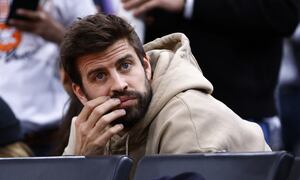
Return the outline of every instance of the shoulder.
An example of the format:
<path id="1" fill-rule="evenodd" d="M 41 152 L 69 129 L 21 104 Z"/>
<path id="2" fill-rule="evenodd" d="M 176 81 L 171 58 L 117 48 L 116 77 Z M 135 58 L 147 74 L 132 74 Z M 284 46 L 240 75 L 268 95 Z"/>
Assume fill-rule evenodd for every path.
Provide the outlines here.
<path id="1" fill-rule="evenodd" d="M 214 142 L 209 139 L 212 135 L 213 131 L 208 129 L 213 126 L 207 124 L 213 124 L 213 122 L 209 122 L 210 118 L 205 109 L 200 107 L 206 103 L 200 100 L 204 100 L 210 96 L 201 92 L 194 90 L 188 90 L 190 91 L 182 92 L 175 96 L 166 104 L 158 115 L 151 124 L 148 136 L 149 143 L 150 145 L 152 141 L 152 146 L 157 146 L 157 153 L 183 153 L 200 152 L 219 151 L 223 151 L 219 144 L 210 143 Z"/>
<path id="2" fill-rule="evenodd" d="M 255 124 L 242 119 L 225 105 L 208 94 L 206 94 L 198 90 L 188 90 L 177 95 L 169 101 L 154 120 L 150 128 L 149 132 L 156 142 L 160 142 L 160 151 L 169 153 L 178 152 L 186 153 L 191 152 L 229 151 L 241 151 L 264 150 L 264 140 L 259 126 Z"/>

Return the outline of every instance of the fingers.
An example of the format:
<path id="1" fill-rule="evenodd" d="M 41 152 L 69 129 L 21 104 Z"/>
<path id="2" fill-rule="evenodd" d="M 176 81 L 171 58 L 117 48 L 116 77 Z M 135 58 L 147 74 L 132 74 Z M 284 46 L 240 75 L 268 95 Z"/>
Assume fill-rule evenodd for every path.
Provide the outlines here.
<path id="1" fill-rule="evenodd" d="M 122 0 L 123 5 L 124 9 L 129 10 L 133 10 L 134 16 L 139 16 L 153 9 L 159 8 L 170 12 L 179 12 L 183 11 L 185 3 L 185 1 L 183 0 Z"/>
<path id="2" fill-rule="evenodd" d="M 103 119 L 105 117 L 101 117 L 104 115 L 109 111 L 111 110 L 121 103 L 119 99 L 115 98 L 111 99 L 110 99 L 94 108 L 94 109 L 90 115 L 86 123 L 88 124 L 86 125 L 90 127 L 90 128 L 94 127 L 97 122 L 99 119 L 99 118 Z"/>
<path id="3" fill-rule="evenodd" d="M 118 119 L 126 114 L 126 111 L 123 109 L 119 109 L 113 110 L 121 103 L 119 99 L 102 96 L 87 102 L 75 122 L 76 134 L 76 142 L 75 153 L 82 155 L 88 155 L 95 154 L 99 155 L 103 154 L 104 149 L 106 144 L 111 137 L 123 130 L 124 126 L 121 124 L 117 124 L 112 127 L 110 127 L 111 122 Z"/>
<path id="4" fill-rule="evenodd" d="M 104 128 L 113 121 L 125 115 L 126 115 L 126 111 L 123 109 L 118 109 L 120 110 L 115 110 L 103 116 L 102 117 L 96 124 L 94 130 L 99 133 L 100 132 L 104 130 L 102 129 L 106 129 Z"/>
<path id="5" fill-rule="evenodd" d="M 87 121 L 89 116 L 90 116 L 91 112 L 93 111 L 95 107 L 101 104 L 102 104 L 109 99 L 111 98 L 107 96 L 102 96 L 87 102 L 84 106 L 82 110 L 78 116 L 78 118 L 77 122 L 80 123 Z"/>
<path id="6" fill-rule="evenodd" d="M 99 97 L 86 103 L 83 109 L 79 115 L 75 124 L 78 130 L 83 136 L 85 136 L 89 135 L 91 139 L 92 138 L 96 138 L 94 137 L 100 134 L 98 133 L 102 134 L 102 132 L 110 122 L 126 114 L 126 111 L 122 109 L 111 111 L 113 112 L 107 113 L 112 110 L 117 107 L 116 106 L 120 104 L 120 100 L 115 98 L 111 99 L 108 97 L 106 97 L 102 96 L 104 97 Z M 95 128 L 96 123 L 97 127 Z"/>
<path id="7" fill-rule="evenodd" d="M 124 9 L 129 10 L 133 10 L 134 16 L 139 16 L 154 8 L 157 8 L 159 5 L 159 1 L 155 0 L 122 0 Z"/>
<path id="8" fill-rule="evenodd" d="M 26 18 L 26 20 L 14 19 L 9 20 L 9 25 L 13 26 L 20 30 L 34 33 L 38 33 L 36 31 L 38 30 L 37 26 L 38 26 L 37 22 L 41 21 L 45 19 L 46 19 L 46 15 L 44 12 L 40 11 L 35 11 L 23 9 L 18 9 L 17 12 L 17 14 L 21 16 Z"/>
<path id="9" fill-rule="evenodd" d="M 23 9 L 18 9 L 17 12 L 18 15 L 28 18 L 31 21 L 38 21 L 45 18 L 44 16 L 46 15 L 41 11 L 35 11 Z"/>
<path id="10" fill-rule="evenodd" d="M 158 1 L 153 0 L 149 0 L 151 1 L 148 1 L 142 4 L 142 5 L 135 9 L 133 13 L 136 17 L 140 16 L 145 13 L 157 7 L 158 7 Z"/>
<path id="11" fill-rule="evenodd" d="M 33 31 L 35 27 L 34 26 L 31 22 L 24 20 L 11 19 L 10 21 L 9 19 L 9 25 L 13 26 L 20 30 L 24 31 L 31 32 Z"/>
<path id="12" fill-rule="evenodd" d="M 126 111 L 124 110 L 116 110 L 112 112 L 105 115 L 96 123 L 95 127 L 90 130 L 89 131 L 88 139 L 92 140 L 97 139 L 98 139 L 106 133 L 106 131 L 110 131 L 108 130 L 110 129 L 108 125 L 113 121 L 125 115 L 126 113 Z"/>
<path id="13" fill-rule="evenodd" d="M 100 136 L 98 138 L 96 141 L 97 144 L 101 144 L 105 145 L 110 139 L 113 136 L 123 130 L 124 126 L 122 124 L 118 124 L 110 128 L 104 133 Z"/>
<path id="14" fill-rule="evenodd" d="M 124 9 L 129 10 L 137 8 L 142 5 L 147 1 L 145 0 L 122 0 Z"/>
<path id="15" fill-rule="evenodd" d="M 75 152 L 76 155 L 83 155 L 87 156 L 92 155 L 103 155 L 104 153 L 105 147 L 110 138 L 124 129 L 123 125 L 119 124 L 108 129 L 106 132 L 99 136 L 95 140 L 90 138 L 89 138 L 86 140 L 80 142 L 80 141 L 76 143 Z"/>

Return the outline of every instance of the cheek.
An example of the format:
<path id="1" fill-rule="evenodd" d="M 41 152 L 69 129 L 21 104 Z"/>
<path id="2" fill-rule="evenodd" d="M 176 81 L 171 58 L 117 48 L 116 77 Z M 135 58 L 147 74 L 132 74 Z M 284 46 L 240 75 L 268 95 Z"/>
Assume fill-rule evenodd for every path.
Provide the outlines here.
<path id="1" fill-rule="evenodd" d="M 91 84 L 87 83 L 84 87 L 85 87 L 85 92 L 87 96 L 91 99 L 94 99 L 101 96 L 108 96 L 109 94 L 108 88 L 104 88 L 107 86 L 101 86 L 97 84 Z"/>
<path id="2" fill-rule="evenodd" d="M 132 84 L 134 84 L 134 89 L 139 90 L 137 91 L 144 92 L 145 90 L 145 81 L 147 80 L 146 75 L 144 71 L 142 71 L 140 72 L 134 76 L 132 78 Z"/>

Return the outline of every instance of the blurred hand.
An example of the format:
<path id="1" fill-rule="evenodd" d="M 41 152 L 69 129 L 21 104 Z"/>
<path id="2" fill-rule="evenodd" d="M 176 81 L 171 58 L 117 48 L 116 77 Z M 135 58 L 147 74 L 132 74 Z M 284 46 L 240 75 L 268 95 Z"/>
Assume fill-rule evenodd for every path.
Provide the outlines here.
<path id="1" fill-rule="evenodd" d="M 185 0 L 122 0 L 123 5 L 124 9 L 129 10 L 133 10 L 133 12 L 135 16 L 139 16 L 145 13 L 150 10 L 157 8 L 163 9 L 167 11 L 174 12 L 179 12 L 183 11 L 185 2 Z"/>
<path id="2" fill-rule="evenodd" d="M 120 100 L 115 98 L 113 100 L 109 97 L 99 97 L 87 102 L 81 112 L 77 118 L 75 122 L 76 135 L 75 150 L 75 155 L 103 155 L 107 143 L 111 137 L 118 133 L 123 129 L 123 125 L 117 124 L 111 127 L 110 123 L 120 117 L 124 116 L 127 112 L 123 109 L 112 110 L 120 104 Z"/>
<path id="3" fill-rule="evenodd" d="M 24 31 L 32 33 L 40 36 L 46 40 L 59 44 L 61 42 L 65 32 L 65 29 L 62 24 L 61 24 L 55 20 L 46 12 L 40 7 L 39 7 L 37 11 L 28 10 L 24 9 L 18 9 L 17 12 L 18 15 L 26 17 L 29 20 L 26 20 L 12 19 L 8 22 L 10 26 L 13 26 L 22 31 Z"/>

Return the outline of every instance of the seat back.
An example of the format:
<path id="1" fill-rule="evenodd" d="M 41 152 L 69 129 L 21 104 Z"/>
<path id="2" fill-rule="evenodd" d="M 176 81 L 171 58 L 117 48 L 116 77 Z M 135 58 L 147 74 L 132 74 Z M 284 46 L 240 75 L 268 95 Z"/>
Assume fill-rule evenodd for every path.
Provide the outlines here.
<path id="1" fill-rule="evenodd" d="M 128 178 L 132 163 L 132 160 L 125 156 L 86 157 L 80 156 L 67 156 L 63 157 L 42 157 L 20 158 L 0 158 L 0 179 L 3 180 L 69 180 L 98 180 L 102 179 L 109 180 L 127 180 Z"/>
<path id="2" fill-rule="evenodd" d="M 290 175 L 288 180 L 300 180 L 300 157 L 296 157 L 294 161 Z"/>
<path id="3" fill-rule="evenodd" d="M 197 154 L 175 155 L 166 155 L 146 156 L 139 162 L 137 167 L 134 180 L 148 180 L 165 176 L 174 176 L 186 172 L 195 172 L 200 174 L 207 180 L 218 180 L 222 179 L 239 180 L 280 180 L 287 179 L 293 160 L 293 156 L 285 152 L 265 152 L 261 153 L 217 153 Z"/>

